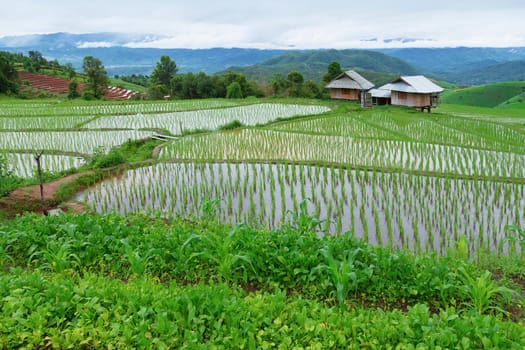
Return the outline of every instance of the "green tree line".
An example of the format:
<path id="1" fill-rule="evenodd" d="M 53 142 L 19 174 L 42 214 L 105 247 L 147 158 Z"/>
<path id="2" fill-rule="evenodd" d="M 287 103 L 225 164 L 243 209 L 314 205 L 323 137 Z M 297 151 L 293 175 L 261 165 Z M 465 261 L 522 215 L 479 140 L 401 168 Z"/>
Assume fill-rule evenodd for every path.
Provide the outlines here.
<path id="1" fill-rule="evenodd" d="M 286 97 L 319 98 L 324 96 L 324 85 L 343 71 L 338 62 L 332 62 L 327 68 L 327 72 L 323 77 L 323 81 L 319 84 L 311 80 L 306 81 L 301 73 L 296 70 L 290 71 L 287 75 L 275 74 L 267 86 L 260 86 L 255 82 L 247 79 L 244 74 L 231 71 L 210 75 L 203 72 L 195 73 L 179 73 L 176 62 L 170 56 L 161 56 L 150 76 L 141 75 L 119 76 L 121 80 L 147 87 L 147 94 L 138 97 L 155 100 L 170 98 L 188 99 L 207 98 L 245 98 L 249 96 L 262 97 L 270 95 Z M 82 96 L 86 99 L 104 99 L 109 82 L 109 78 L 101 60 L 92 56 L 84 56 L 83 67 L 83 75 L 79 78 L 71 64 L 61 65 L 56 61 L 48 61 L 37 51 L 29 51 L 28 56 L 0 51 L 0 93 L 12 95 L 16 95 L 20 93 L 21 82 L 18 78 L 18 71 L 42 72 L 48 68 L 70 80 L 68 98 L 75 98 L 80 97 L 79 88 L 79 81 L 85 82 L 85 87 Z"/>

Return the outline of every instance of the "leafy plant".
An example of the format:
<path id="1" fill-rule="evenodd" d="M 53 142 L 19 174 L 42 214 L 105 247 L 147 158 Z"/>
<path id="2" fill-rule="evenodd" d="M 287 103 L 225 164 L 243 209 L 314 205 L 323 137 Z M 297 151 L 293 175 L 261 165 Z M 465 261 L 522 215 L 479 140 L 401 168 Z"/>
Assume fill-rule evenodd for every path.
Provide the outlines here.
<path id="1" fill-rule="evenodd" d="M 256 272 L 252 264 L 252 259 L 244 252 L 239 252 L 236 245 L 238 239 L 236 236 L 243 232 L 243 225 L 237 225 L 225 236 L 218 234 L 202 234 L 200 235 L 194 234 L 189 237 L 183 245 L 183 249 L 190 246 L 195 241 L 199 241 L 204 244 L 200 245 L 202 250 L 192 253 L 187 260 L 187 262 L 196 258 L 202 259 L 210 264 L 216 269 L 219 281 L 223 281 L 229 283 L 234 281 L 234 275 L 238 270 L 243 270 L 243 278 L 246 283 L 247 277 L 247 270 L 249 269 Z"/>
<path id="2" fill-rule="evenodd" d="M 324 258 L 325 262 L 320 264 L 312 270 L 312 274 L 319 273 L 327 273 L 329 285 L 334 289 L 334 293 L 339 305 L 343 306 L 349 292 L 357 290 L 361 282 L 370 278 L 373 272 L 373 266 L 366 266 L 357 259 L 362 250 L 359 248 L 344 251 L 341 259 L 336 259 L 327 247 L 321 249 L 321 254 Z"/>
<path id="3" fill-rule="evenodd" d="M 320 220 L 312 215 L 308 214 L 307 205 L 310 200 L 306 199 L 300 202 L 298 211 L 296 212 L 289 210 L 287 212 L 288 224 L 291 228 L 296 229 L 302 233 L 309 232 L 314 232 L 320 230 L 322 225 L 325 220 Z"/>
<path id="4" fill-rule="evenodd" d="M 7 195 L 11 191 L 15 188 L 22 183 L 22 179 L 19 178 L 13 174 L 13 171 L 8 168 L 8 163 L 6 157 L 0 153 L 0 197 Z"/>
<path id="5" fill-rule="evenodd" d="M 490 310 L 496 310 L 500 312 L 505 313 L 503 309 L 496 305 L 494 306 L 495 298 L 499 296 L 509 299 L 516 294 L 513 290 L 505 287 L 496 285 L 492 279 L 492 274 L 486 270 L 481 273 L 478 277 L 475 277 L 463 266 L 458 269 L 461 278 L 464 284 L 462 290 L 467 300 L 465 304 L 480 315 L 485 313 Z"/>
<path id="6" fill-rule="evenodd" d="M 509 236 L 508 239 L 511 244 L 516 244 L 516 242 L 520 245 L 522 252 L 525 250 L 525 229 L 523 229 L 517 225 L 506 225 L 505 230 L 511 233 L 515 233 L 515 236 Z"/>

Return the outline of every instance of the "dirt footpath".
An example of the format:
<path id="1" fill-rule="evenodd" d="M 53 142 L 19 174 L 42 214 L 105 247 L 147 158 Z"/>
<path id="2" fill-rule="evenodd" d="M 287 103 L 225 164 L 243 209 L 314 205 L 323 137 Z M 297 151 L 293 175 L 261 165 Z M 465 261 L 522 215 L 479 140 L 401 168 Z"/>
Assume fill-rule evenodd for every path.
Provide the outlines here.
<path id="1" fill-rule="evenodd" d="M 42 212 L 42 206 L 40 205 L 41 197 L 39 185 L 32 185 L 34 186 L 22 187 L 17 189 L 10 193 L 8 197 L 2 199 L 0 203 L 0 211 L 6 211 L 9 217 L 27 211 Z M 67 176 L 63 178 L 47 183 L 43 184 L 44 192 L 44 201 L 47 202 L 52 201 L 55 197 L 55 195 L 61 185 L 71 182 L 79 177 L 91 173 L 89 172 L 84 172 Z M 80 213 L 83 209 L 80 205 L 75 205 L 75 203 L 67 203 L 66 208 Z M 53 208 L 46 204 L 45 209 L 49 210 Z"/>

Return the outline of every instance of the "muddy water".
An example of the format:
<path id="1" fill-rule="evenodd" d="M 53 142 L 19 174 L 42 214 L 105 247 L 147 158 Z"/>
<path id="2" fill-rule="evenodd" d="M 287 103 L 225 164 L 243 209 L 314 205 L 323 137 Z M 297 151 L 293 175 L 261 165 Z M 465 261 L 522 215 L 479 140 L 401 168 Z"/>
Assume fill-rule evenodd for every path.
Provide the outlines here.
<path id="1" fill-rule="evenodd" d="M 298 212 L 300 203 L 307 199 L 307 213 L 324 221 L 318 229 L 321 233 L 335 234 L 349 231 L 373 244 L 395 247 L 405 247 L 417 250 L 431 250 L 443 253 L 463 235 L 469 241 L 471 252 L 480 248 L 506 251 L 508 247 L 506 224 L 525 225 L 525 185 L 481 181 L 438 178 L 395 173 L 383 173 L 311 166 L 275 164 L 187 163 L 167 163 L 128 171 L 123 177 L 102 183 L 83 194 L 81 199 L 99 213 L 114 211 L 123 214 L 141 212 L 159 212 L 163 215 L 178 216 L 199 216 L 203 201 L 216 200 L 217 217 L 223 222 L 244 222 L 252 225 L 273 228 L 290 221 L 291 212 Z"/>

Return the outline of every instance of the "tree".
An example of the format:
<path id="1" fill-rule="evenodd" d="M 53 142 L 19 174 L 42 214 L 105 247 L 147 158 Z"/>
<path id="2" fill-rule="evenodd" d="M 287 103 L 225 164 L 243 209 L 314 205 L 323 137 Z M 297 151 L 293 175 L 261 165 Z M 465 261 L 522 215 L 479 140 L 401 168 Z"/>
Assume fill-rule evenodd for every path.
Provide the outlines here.
<path id="1" fill-rule="evenodd" d="M 327 84 L 342 73 L 343 73 L 343 71 L 339 63 L 335 61 L 329 64 L 327 68 L 327 72 L 324 74 L 322 79 L 325 86 Z"/>
<path id="2" fill-rule="evenodd" d="M 91 96 L 97 99 L 104 97 L 106 92 L 109 81 L 105 68 L 100 60 L 92 56 L 85 56 L 83 63 L 83 70 L 87 77 L 87 82 L 85 88 L 84 96 L 87 98 L 91 97 Z"/>
<path id="3" fill-rule="evenodd" d="M 288 88 L 290 85 L 288 81 L 289 80 L 286 80 L 282 74 L 275 74 L 272 78 L 271 82 L 270 83 L 272 88 L 273 94 L 273 95 L 278 96 L 282 96 Z"/>
<path id="4" fill-rule="evenodd" d="M 18 74 L 14 66 L 9 59 L 9 56 L 2 53 L 0 53 L 0 93 L 13 94 L 17 94 L 19 90 L 19 84 Z"/>
<path id="5" fill-rule="evenodd" d="M 76 72 L 72 64 L 73 63 L 66 63 L 64 67 L 64 71 L 65 71 L 69 78 L 70 79 L 71 79 L 75 78 L 76 74 Z"/>
<path id="6" fill-rule="evenodd" d="M 227 98 L 238 99 L 243 98 L 242 92 L 240 84 L 236 81 L 233 81 L 227 88 L 227 92 L 226 96 Z"/>
<path id="7" fill-rule="evenodd" d="M 289 96 L 294 97 L 300 97 L 302 96 L 302 92 L 304 79 L 303 75 L 299 72 L 297 71 L 292 71 L 288 73 L 287 79 L 289 82 L 290 86 L 288 90 L 288 92 Z"/>
<path id="8" fill-rule="evenodd" d="M 28 55 L 30 59 L 32 67 L 34 68 L 34 70 L 38 72 L 41 68 L 43 64 L 44 66 L 47 62 L 43 56 L 39 51 L 28 51 Z"/>
<path id="9" fill-rule="evenodd" d="M 171 93 L 170 89 L 171 85 L 171 81 L 174 77 L 177 71 L 177 67 L 175 62 L 167 55 L 163 55 L 157 63 L 155 68 L 150 78 L 150 84 L 158 89 L 164 89 L 166 94 Z"/>
<path id="10" fill-rule="evenodd" d="M 301 93 L 301 97 L 310 98 L 316 98 L 320 97 L 320 91 L 317 85 L 314 81 L 310 80 L 307 80 L 303 85 Z"/>
<path id="11" fill-rule="evenodd" d="M 73 80 L 69 82 L 68 87 L 68 98 L 70 99 L 74 99 L 80 97 L 80 95 L 78 91 L 78 83 L 74 80 Z"/>
<path id="12" fill-rule="evenodd" d="M 287 76 L 288 81 L 292 84 L 299 85 L 303 83 L 304 82 L 304 78 L 302 74 L 298 71 L 294 70 L 295 71 L 290 71 Z"/>

